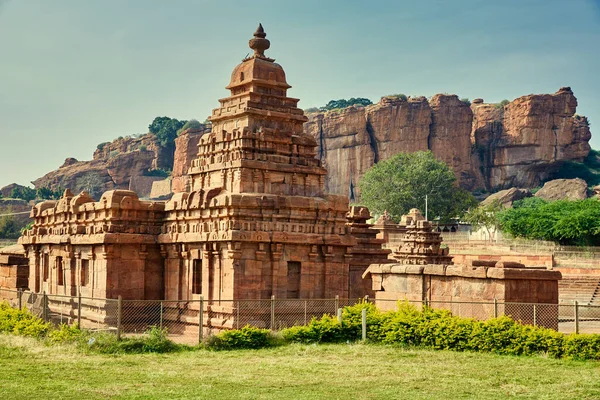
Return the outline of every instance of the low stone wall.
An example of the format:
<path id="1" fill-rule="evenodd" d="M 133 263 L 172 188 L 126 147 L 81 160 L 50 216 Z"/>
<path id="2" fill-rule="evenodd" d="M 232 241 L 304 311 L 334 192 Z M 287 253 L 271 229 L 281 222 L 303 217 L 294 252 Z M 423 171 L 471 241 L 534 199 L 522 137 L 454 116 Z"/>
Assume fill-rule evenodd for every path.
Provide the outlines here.
<path id="1" fill-rule="evenodd" d="M 16 245 L 0 249 L 0 289 L 6 289 L 9 291 L 3 292 L 11 295 L 8 297 L 16 297 L 16 289 L 28 289 L 29 271 L 29 261 L 25 256 L 23 248 L 19 245 Z"/>
<path id="2" fill-rule="evenodd" d="M 530 266 L 543 266 L 552 269 L 554 265 L 552 254 L 546 255 L 509 254 L 486 254 L 475 251 L 471 253 L 466 252 L 457 254 L 453 252 L 452 246 L 450 249 L 450 255 L 453 256 L 453 260 L 455 264 L 460 264 L 467 265 L 475 261 L 488 261 L 492 260 L 521 263 Z"/>
<path id="3" fill-rule="evenodd" d="M 561 278 L 561 273 L 543 268 L 525 268 L 522 264 L 490 261 L 492 262 L 474 262 L 472 266 L 458 265 L 434 265 L 372 264 L 365 273 L 371 275 L 376 299 L 382 307 L 392 309 L 396 307 L 395 301 L 403 300 L 433 303 L 436 308 L 449 308 L 454 314 L 464 317 L 483 319 L 493 317 L 495 310 L 490 305 L 494 300 L 504 303 L 531 303 L 558 304 L 558 282 Z M 544 313 L 543 318 L 537 318 L 536 323 L 556 330 L 558 326 L 558 307 L 551 307 Z M 533 323 L 533 315 L 511 315 L 525 323 Z M 468 307 L 463 307 L 459 304 L 450 303 L 462 302 L 471 303 Z M 479 302 L 489 304 L 475 304 Z"/>

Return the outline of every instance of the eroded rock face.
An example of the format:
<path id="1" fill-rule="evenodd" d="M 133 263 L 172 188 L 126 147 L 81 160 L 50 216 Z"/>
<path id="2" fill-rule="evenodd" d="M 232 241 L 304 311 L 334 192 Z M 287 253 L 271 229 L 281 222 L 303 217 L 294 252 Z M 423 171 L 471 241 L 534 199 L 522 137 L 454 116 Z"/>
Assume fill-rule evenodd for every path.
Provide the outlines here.
<path id="1" fill-rule="evenodd" d="M 128 189 L 132 177 L 142 176 L 147 171 L 152 168 L 155 158 L 153 152 L 140 149 L 121 154 L 113 154 L 107 160 L 101 159 L 96 159 L 89 161 L 78 161 L 74 159 L 67 159 L 59 169 L 52 171 L 32 182 L 36 188 L 47 187 L 53 190 L 62 189 L 69 189 L 77 193 L 86 191 L 96 198 L 105 191 L 117 189 Z"/>
<path id="2" fill-rule="evenodd" d="M 172 171 L 171 189 L 173 193 L 177 193 L 191 190 L 190 189 L 189 184 L 190 183 L 190 179 L 187 173 L 193 159 L 197 158 L 198 150 L 198 144 L 202 135 L 205 133 L 210 132 L 210 125 L 206 125 L 200 129 L 188 129 L 182 133 L 179 137 L 175 139 L 175 146 L 174 161 Z"/>
<path id="3" fill-rule="evenodd" d="M 484 188 L 490 190 L 514 187 L 534 187 L 544 180 L 566 160 L 582 161 L 590 150 L 589 141 L 591 136 L 586 117 L 575 116 L 577 101 L 570 88 L 561 88 L 556 94 L 522 96 L 505 106 L 484 103 L 482 99 L 476 99 L 470 107 L 455 95 L 436 95 L 428 100 L 424 97 L 408 98 L 383 97 L 379 103 L 366 107 L 351 107 L 341 110 L 310 114 L 304 129 L 319 142 L 318 156 L 325 164 L 329 171 L 326 184 L 329 191 L 355 198 L 359 195 L 357 185 L 364 172 L 377 161 L 388 158 L 397 153 L 429 150 L 453 168 L 461 185 L 468 189 Z"/>
<path id="4" fill-rule="evenodd" d="M 544 185 L 534 196 L 550 201 L 561 200 L 582 200 L 587 198 L 588 192 L 587 182 L 579 178 L 574 179 L 558 179 L 547 182 Z"/>
<path id="5" fill-rule="evenodd" d="M 93 160 L 102 160 L 106 161 L 120 154 L 129 153 L 135 151 L 142 151 L 152 153 L 153 157 L 151 168 L 156 169 L 160 168 L 170 170 L 173 164 L 173 148 L 166 149 L 159 146 L 153 134 L 149 133 L 138 137 L 123 137 L 116 139 L 112 142 L 101 145 L 96 149 L 93 155 Z"/>
<path id="6" fill-rule="evenodd" d="M 59 169 L 52 171 L 32 182 L 36 188 L 47 187 L 53 190 L 62 189 L 70 189 L 76 192 L 87 191 L 94 196 L 96 196 L 105 191 L 114 189 L 116 186 L 107 169 L 107 163 L 103 160 L 93 160 L 73 163 L 67 165 L 63 164 Z"/>
<path id="7" fill-rule="evenodd" d="M 496 117 L 492 125 L 497 121 L 501 122 L 501 132 L 492 132 L 491 137 L 486 138 L 482 135 L 475 134 L 475 138 L 480 137 L 484 140 L 475 142 L 475 147 L 487 148 L 488 156 L 484 158 L 485 175 L 489 188 L 503 188 L 513 186 L 534 187 L 547 178 L 560 164 L 564 160 L 582 161 L 590 151 L 589 142 L 591 135 L 586 119 L 575 116 L 577 101 L 570 88 L 562 88 L 554 94 L 523 96 L 506 105 Z M 474 106 L 476 113 L 481 106 Z"/>
<path id="8" fill-rule="evenodd" d="M 96 198 L 105 191 L 117 189 L 129 189 L 133 177 L 141 177 L 149 170 L 160 168 L 171 170 L 174 156 L 168 154 L 167 150 L 161 148 L 156 142 L 154 135 L 147 134 L 139 137 L 128 137 L 116 139 L 112 142 L 101 145 L 95 150 L 92 161 L 79 161 L 73 158 L 67 158 L 63 164 L 56 170 L 52 171 L 32 182 L 36 188 L 47 187 L 53 190 L 60 189 L 69 189 L 76 193 L 85 190 Z M 151 187 L 151 183 L 140 186 L 139 182 L 134 182 L 134 187 Z M 141 197 L 147 194 L 141 192 Z"/>

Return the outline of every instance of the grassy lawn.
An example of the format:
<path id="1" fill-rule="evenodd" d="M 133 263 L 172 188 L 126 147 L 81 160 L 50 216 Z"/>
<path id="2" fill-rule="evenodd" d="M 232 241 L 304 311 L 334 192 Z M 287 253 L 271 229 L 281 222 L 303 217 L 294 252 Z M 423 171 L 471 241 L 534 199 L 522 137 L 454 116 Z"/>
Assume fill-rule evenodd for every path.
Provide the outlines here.
<path id="1" fill-rule="evenodd" d="M 180 399 L 448 399 L 486 399 L 509 398 L 544 399 L 600 399 L 600 363 L 556 360 L 539 357 L 514 357 L 483 354 L 405 349 L 378 345 L 294 345 L 265 350 L 221 352 L 197 351 L 163 355 L 137 355 L 115 356 L 86 355 L 68 347 L 47 347 L 32 339 L 0 335 L 0 392 L 2 400 L 30 398 L 99 399 L 144 399 L 157 398 Z"/>

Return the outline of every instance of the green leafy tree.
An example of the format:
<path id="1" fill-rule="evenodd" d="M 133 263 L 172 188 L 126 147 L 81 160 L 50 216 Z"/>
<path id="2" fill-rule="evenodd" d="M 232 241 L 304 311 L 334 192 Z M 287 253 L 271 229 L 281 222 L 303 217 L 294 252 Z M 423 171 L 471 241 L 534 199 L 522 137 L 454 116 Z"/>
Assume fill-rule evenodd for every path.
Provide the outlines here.
<path id="1" fill-rule="evenodd" d="M 52 199 L 58 199 L 62 196 L 63 190 L 59 188 L 55 190 L 53 190 L 48 187 L 41 187 L 36 190 L 36 198 L 41 199 L 47 200 Z"/>
<path id="2" fill-rule="evenodd" d="M 322 111 L 326 111 L 334 109 L 344 108 L 355 105 L 359 105 L 366 106 L 372 104 L 372 101 L 366 98 L 352 98 L 348 99 L 344 99 L 332 100 L 328 102 L 325 106 L 318 108 Z"/>
<path id="3" fill-rule="evenodd" d="M 178 137 L 182 133 L 187 129 L 202 129 L 204 125 L 197 120 L 196 119 L 192 119 L 188 121 L 177 131 L 177 133 Z"/>
<path id="4" fill-rule="evenodd" d="M 20 199 L 28 201 L 34 200 L 36 197 L 36 190 L 25 186 L 23 187 L 17 187 L 12 190 L 11 195 L 12 198 Z"/>
<path id="5" fill-rule="evenodd" d="M 20 235 L 20 230 L 18 225 L 13 216 L 9 215 L 4 216 L 0 217 L 0 238 L 5 239 L 17 239 Z"/>
<path id="6" fill-rule="evenodd" d="M 499 213 L 502 230 L 514 236 L 535 240 L 544 240 L 557 242 L 564 245 L 591 245 L 596 246 L 600 245 L 600 201 L 594 198 L 576 201 L 563 200 L 548 202 L 538 198 L 529 198 L 515 202 L 512 209 L 508 209 Z"/>
<path id="7" fill-rule="evenodd" d="M 156 117 L 153 121 L 148 127 L 150 132 L 155 135 L 160 146 L 164 148 L 173 147 L 175 138 L 177 137 L 177 132 L 184 126 L 187 121 L 180 121 L 176 119 L 167 117 Z"/>
<path id="8" fill-rule="evenodd" d="M 489 204 L 471 208 L 463 217 L 463 221 L 470 223 L 475 230 L 483 228 L 487 231 L 490 241 L 494 240 L 496 233 L 500 227 L 500 222 L 499 213 L 504 209 L 501 203 L 497 201 L 495 201 Z"/>
<path id="9" fill-rule="evenodd" d="M 382 214 L 386 209 L 396 222 L 413 207 L 424 211 L 426 195 L 428 200 L 429 219 L 439 218 L 440 222 L 448 222 L 453 218 L 462 216 L 467 209 L 476 205 L 476 201 L 470 193 L 456 185 L 456 177 L 453 171 L 444 163 L 436 159 L 431 152 L 400 153 L 388 159 L 377 163 L 367 171 L 359 183 L 361 202 L 375 214 Z"/>

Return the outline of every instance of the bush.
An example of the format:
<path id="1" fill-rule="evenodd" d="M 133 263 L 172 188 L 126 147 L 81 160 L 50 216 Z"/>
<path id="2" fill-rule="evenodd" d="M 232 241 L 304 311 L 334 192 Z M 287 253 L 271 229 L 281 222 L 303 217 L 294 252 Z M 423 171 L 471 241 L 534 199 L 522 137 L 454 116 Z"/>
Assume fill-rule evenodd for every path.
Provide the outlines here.
<path id="1" fill-rule="evenodd" d="M 70 326 L 66 324 L 61 324 L 58 328 L 50 331 L 47 336 L 47 340 L 48 344 L 55 344 L 70 343 L 78 341 L 83 335 L 84 337 L 84 332 L 80 330 L 78 326 L 74 325 Z"/>
<path id="2" fill-rule="evenodd" d="M 171 172 L 171 171 L 159 168 L 154 169 L 148 170 L 144 172 L 144 176 L 151 176 L 162 177 L 166 178 L 170 176 Z"/>
<path id="3" fill-rule="evenodd" d="M 281 333 L 283 339 L 288 342 L 303 343 L 332 343 L 345 341 L 350 339 L 347 330 L 344 330 L 337 320 L 337 318 L 329 315 L 323 315 L 321 319 L 313 318 L 307 325 L 301 326 L 294 326 L 283 330 Z"/>
<path id="4" fill-rule="evenodd" d="M 220 333 L 209 338 L 206 343 L 207 348 L 214 350 L 257 349 L 271 347 L 277 344 L 276 338 L 272 334 L 270 330 L 253 327 L 247 325 L 241 329 L 231 330 L 227 330 Z"/>
<path id="5" fill-rule="evenodd" d="M 41 338 L 45 336 L 51 330 L 51 324 L 43 321 L 32 314 L 26 309 L 19 310 L 11 307 L 7 302 L 0 303 L 0 332 L 32 337 Z"/>
<path id="6" fill-rule="evenodd" d="M 461 98 L 460 101 L 468 105 L 469 107 L 471 104 L 471 103 L 469 99 L 470 98 Z"/>
<path id="7" fill-rule="evenodd" d="M 393 94 L 385 96 L 386 97 L 398 99 L 405 101 L 409 100 L 408 99 L 408 98 L 405 94 L 399 93 L 401 94 Z"/>
<path id="8" fill-rule="evenodd" d="M 102 151 L 105 146 L 110 144 L 112 142 L 103 142 L 97 145 L 97 150 Z"/>
<path id="9" fill-rule="evenodd" d="M 105 354 L 130 354 L 153 353 L 165 353 L 178 351 L 187 347 L 176 344 L 167 338 L 167 330 L 156 327 L 152 327 L 146 332 L 146 336 L 131 338 L 123 338 L 118 341 L 116 335 L 108 333 L 104 333 L 87 336 L 83 334 L 80 338 L 79 343 L 80 348 L 96 353 Z"/>
<path id="10" fill-rule="evenodd" d="M 139 151 L 143 152 L 147 151 L 147 147 L 146 145 L 142 145 L 139 147 Z"/>
<path id="11" fill-rule="evenodd" d="M 500 102 L 501 103 L 496 103 L 495 106 L 495 108 L 499 109 L 503 109 L 504 107 L 510 103 L 510 101 L 506 99 L 505 99 Z"/>

